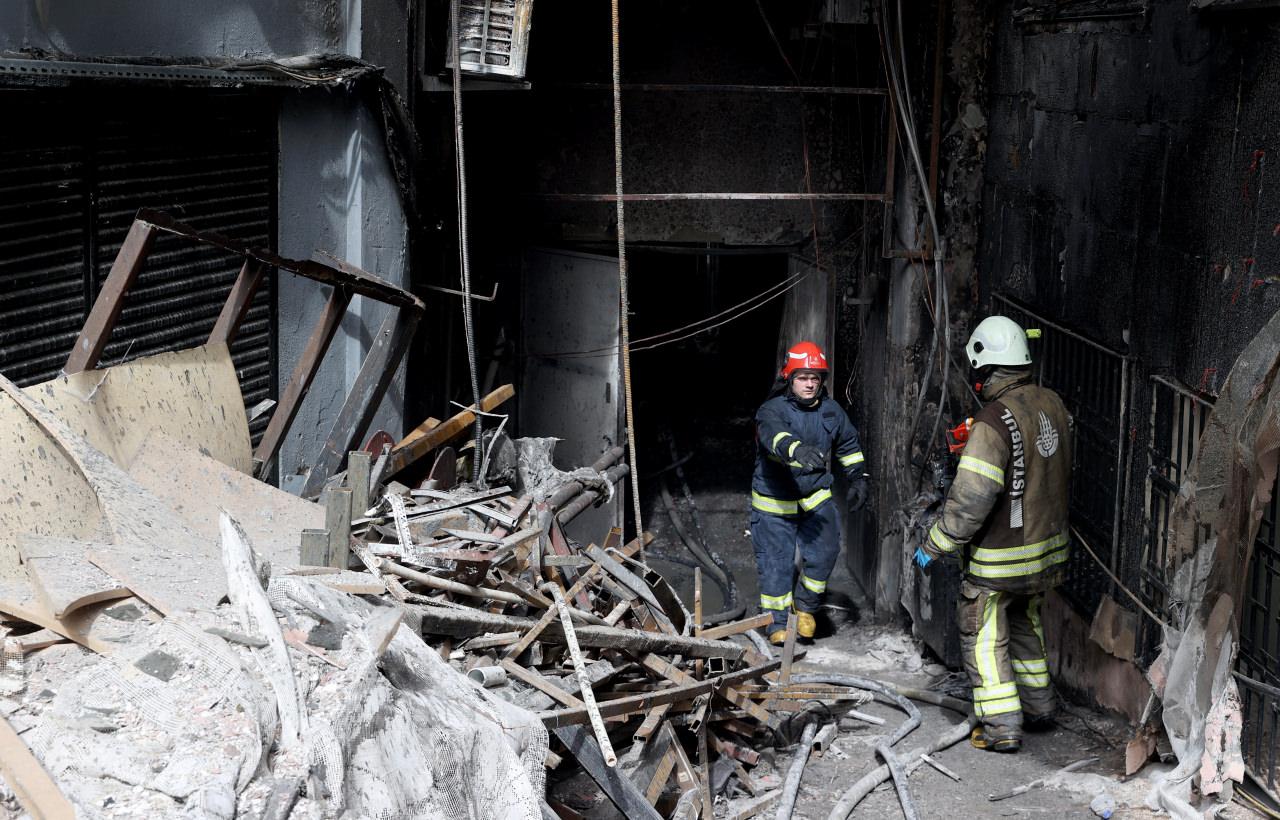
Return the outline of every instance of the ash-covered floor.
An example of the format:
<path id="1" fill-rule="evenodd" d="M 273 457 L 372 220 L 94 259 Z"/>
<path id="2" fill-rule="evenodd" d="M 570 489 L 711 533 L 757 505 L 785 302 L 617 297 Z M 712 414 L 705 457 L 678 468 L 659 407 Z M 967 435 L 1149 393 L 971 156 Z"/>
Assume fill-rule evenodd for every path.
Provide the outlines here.
<path id="1" fill-rule="evenodd" d="M 1125 720 L 1067 701 L 1056 729 L 1026 735 L 1022 751 L 1014 756 L 974 750 L 965 740 L 933 756 L 962 778 L 958 783 L 926 764 L 910 776 L 911 792 L 921 817 L 1010 817 L 1095 818 L 1089 803 L 1104 791 L 1116 801 L 1115 818 L 1163 817 L 1144 805 L 1153 781 L 1173 767 L 1152 763 L 1128 780 L 1123 777 L 1125 745 L 1131 734 Z M 665 480 L 685 531 L 700 531 L 707 544 L 735 575 L 740 603 L 752 615 L 758 593 L 751 542 L 748 534 L 751 428 L 750 418 L 730 418 L 716 430 L 698 430 L 696 452 L 682 465 L 683 481 L 674 469 L 649 477 L 646 489 L 645 526 L 657 536 L 647 552 L 648 560 L 662 571 L 688 603 L 693 598 L 690 560 L 655 484 Z M 872 623 L 862 617 L 858 603 L 863 597 L 851 579 L 843 555 L 836 568 L 818 636 L 793 672 L 852 674 L 916 688 L 931 688 L 966 697 L 963 676 L 939 664 L 930 651 L 897 626 Z M 826 818 L 845 790 L 867 772 L 881 765 L 873 750 L 877 738 L 900 723 L 903 713 L 883 703 L 870 703 L 857 708 L 887 721 L 882 727 L 845 718 L 841 732 L 825 754 L 809 758 L 794 815 L 798 818 Z M 958 714 L 942 708 L 918 703 L 924 722 L 896 747 L 905 751 L 922 745 L 962 719 Z M 759 738 L 762 763 L 750 772 L 762 790 L 780 785 L 794 751 L 769 749 L 765 738 Z M 859 804 L 852 818 L 890 818 L 902 816 L 893 787 L 886 782 Z M 748 798 L 740 791 L 735 799 L 717 798 L 717 817 L 733 817 Z M 704 583 L 704 612 L 711 613 L 723 608 L 719 588 L 708 579 Z M 988 797 L 1043 778 L 1047 784 L 1011 798 L 992 802 Z M 1243 806 L 1230 804 L 1217 816 L 1228 818 L 1262 817 Z M 1058 774 L 1061 767 L 1093 756 L 1099 760 L 1076 773 Z M 616 817 L 609 802 L 602 798 L 587 817 Z M 691 496 L 701 528 L 695 528 Z"/>

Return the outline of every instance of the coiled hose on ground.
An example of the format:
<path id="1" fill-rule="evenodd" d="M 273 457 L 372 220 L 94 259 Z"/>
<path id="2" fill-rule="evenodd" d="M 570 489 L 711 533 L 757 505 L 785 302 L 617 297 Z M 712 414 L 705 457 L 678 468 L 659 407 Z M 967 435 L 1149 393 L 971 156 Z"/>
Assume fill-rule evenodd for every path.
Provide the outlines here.
<path id="1" fill-rule="evenodd" d="M 919 820 L 909 792 L 906 775 L 891 748 L 921 724 L 921 714 L 913 703 L 893 686 L 874 680 L 851 675 L 833 674 L 804 674 L 791 676 L 791 682 L 799 684 L 824 684 L 856 688 L 871 692 L 885 701 L 903 710 L 909 716 L 890 736 L 875 746 L 876 752 L 884 761 L 893 780 L 906 820 Z M 803 765 L 790 771 L 784 784 L 783 803 L 794 805 L 794 796 L 798 792 Z M 779 811 L 778 818 L 790 818 L 790 811 L 785 816 Z"/>

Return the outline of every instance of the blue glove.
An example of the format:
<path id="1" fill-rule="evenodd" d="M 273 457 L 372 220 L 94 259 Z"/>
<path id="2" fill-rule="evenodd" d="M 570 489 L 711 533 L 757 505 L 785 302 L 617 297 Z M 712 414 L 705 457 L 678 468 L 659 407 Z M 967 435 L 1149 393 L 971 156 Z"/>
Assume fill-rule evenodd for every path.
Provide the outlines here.
<path id="1" fill-rule="evenodd" d="M 914 555 L 914 559 L 918 566 L 925 569 L 933 560 L 931 556 L 920 547 L 917 547 Z"/>

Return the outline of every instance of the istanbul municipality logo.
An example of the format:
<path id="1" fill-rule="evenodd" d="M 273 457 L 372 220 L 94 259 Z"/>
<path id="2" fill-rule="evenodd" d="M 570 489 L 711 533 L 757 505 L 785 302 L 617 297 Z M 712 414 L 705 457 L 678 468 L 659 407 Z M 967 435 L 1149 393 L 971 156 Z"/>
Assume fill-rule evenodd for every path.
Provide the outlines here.
<path id="1" fill-rule="evenodd" d="M 1036 440 L 1036 449 L 1041 456 L 1048 458 L 1056 453 L 1059 445 L 1059 435 L 1050 420 L 1044 412 L 1039 412 L 1039 430 Z"/>

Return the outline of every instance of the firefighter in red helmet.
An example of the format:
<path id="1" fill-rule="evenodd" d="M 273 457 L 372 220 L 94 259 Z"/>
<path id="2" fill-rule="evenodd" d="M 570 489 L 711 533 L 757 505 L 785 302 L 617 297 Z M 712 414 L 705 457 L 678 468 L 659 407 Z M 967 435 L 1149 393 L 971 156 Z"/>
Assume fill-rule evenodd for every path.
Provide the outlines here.
<path id="1" fill-rule="evenodd" d="M 773 393 L 756 412 L 757 455 L 751 495 L 751 532 L 759 574 L 761 610 L 774 614 L 768 637 L 775 644 L 783 643 L 788 610 L 797 612 L 797 634 L 812 639 L 816 625 L 814 617 L 840 551 L 840 524 L 833 496 L 833 461 L 849 478 L 846 502 L 851 513 L 862 509 L 867 499 L 868 485 L 858 433 L 842 408 L 829 396 L 825 384 L 830 371 L 825 356 L 817 345 L 805 340 L 789 349 Z M 802 573 L 796 578 L 794 557 L 797 546 L 802 558 Z"/>

